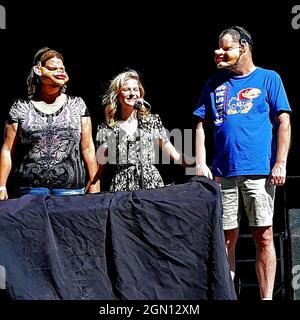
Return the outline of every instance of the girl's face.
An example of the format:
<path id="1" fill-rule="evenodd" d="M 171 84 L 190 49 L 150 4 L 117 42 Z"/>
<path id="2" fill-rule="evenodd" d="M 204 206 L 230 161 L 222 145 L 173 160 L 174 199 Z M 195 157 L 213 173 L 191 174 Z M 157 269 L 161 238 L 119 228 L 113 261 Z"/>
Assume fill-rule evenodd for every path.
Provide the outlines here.
<path id="1" fill-rule="evenodd" d="M 129 79 L 124 82 L 124 83 L 118 95 L 118 99 L 121 105 L 124 106 L 129 106 L 133 107 L 136 100 L 140 98 L 140 93 L 139 84 L 137 80 L 135 79 Z"/>

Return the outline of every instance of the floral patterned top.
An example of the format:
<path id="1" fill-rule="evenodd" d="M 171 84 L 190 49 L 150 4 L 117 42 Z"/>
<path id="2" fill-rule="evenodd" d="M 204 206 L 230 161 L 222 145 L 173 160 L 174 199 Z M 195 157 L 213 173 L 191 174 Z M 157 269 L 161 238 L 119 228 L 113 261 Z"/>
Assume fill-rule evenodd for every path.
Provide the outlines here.
<path id="1" fill-rule="evenodd" d="M 169 138 L 158 114 L 152 115 L 151 113 L 148 117 L 140 119 L 138 128 L 132 135 L 128 134 L 121 128 L 117 121 L 113 128 L 108 127 L 106 123 L 100 124 L 97 129 L 96 141 L 97 155 L 104 148 L 108 150 L 108 163 L 114 165 L 116 170 L 110 186 L 110 191 L 128 191 L 142 189 L 151 189 L 164 186 L 162 178 L 154 164 L 156 159 L 155 154 L 159 147 L 154 140 L 161 139 L 168 142 Z"/>
<path id="2" fill-rule="evenodd" d="M 52 114 L 47 114 L 38 110 L 30 100 L 20 100 L 15 101 L 10 109 L 8 123 L 18 123 L 18 136 L 15 159 L 19 163 L 15 165 L 14 176 L 15 174 L 14 186 L 61 188 L 82 188 L 85 184 L 85 170 L 80 148 L 81 136 L 81 117 L 89 116 L 88 110 L 82 98 L 67 96 L 66 101 L 60 109 Z"/>

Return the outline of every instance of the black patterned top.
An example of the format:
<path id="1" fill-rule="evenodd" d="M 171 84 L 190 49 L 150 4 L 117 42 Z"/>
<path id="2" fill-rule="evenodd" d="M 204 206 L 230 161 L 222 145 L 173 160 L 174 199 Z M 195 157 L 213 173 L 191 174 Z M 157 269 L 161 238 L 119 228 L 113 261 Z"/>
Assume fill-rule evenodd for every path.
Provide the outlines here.
<path id="1" fill-rule="evenodd" d="M 116 170 L 110 186 L 110 191 L 126 191 L 137 190 L 142 188 L 151 189 L 164 186 L 162 178 L 154 164 L 157 159 L 156 154 L 160 147 L 154 141 L 160 139 L 167 141 L 169 140 L 165 129 L 162 124 L 160 117 L 156 114 L 154 115 L 150 114 L 147 118 L 140 119 L 140 125 L 136 131 L 131 135 L 127 134 L 121 127 L 118 121 L 113 128 L 109 128 L 105 122 L 98 126 L 96 138 L 96 142 L 97 154 L 104 148 L 108 148 L 108 163 L 114 165 Z"/>
<path id="2" fill-rule="evenodd" d="M 67 96 L 65 102 L 59 110 L 52 114 L 46 114 L 38 110 L 30 100 L 16 100 L 10 109 L 8 123 L 18 123 L 18 137 L 15 158 L 18 163 L 15 167 L 14 173 L 15 177 L 14 184 L 16 186 L 59 188 L 82 188 L 85 184 L 85 170 L 80 148 L 81 136 L 81 117 L 89 116 L 88 110 L 82 98 Z"/>

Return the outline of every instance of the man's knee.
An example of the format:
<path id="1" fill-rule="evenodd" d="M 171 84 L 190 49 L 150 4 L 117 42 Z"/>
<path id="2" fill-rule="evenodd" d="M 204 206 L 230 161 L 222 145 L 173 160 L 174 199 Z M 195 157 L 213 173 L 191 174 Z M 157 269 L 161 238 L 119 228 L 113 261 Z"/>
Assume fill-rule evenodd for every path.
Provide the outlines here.
<path id="1" fill-rule="evenodd" d="M 256 246 L 263 247 L 267 247 L 271 245 L 273 245 L 273 231 L 271 226 L 267 227 L 252 227 L 251 230 L 252 235 L 256 244 Z"/>

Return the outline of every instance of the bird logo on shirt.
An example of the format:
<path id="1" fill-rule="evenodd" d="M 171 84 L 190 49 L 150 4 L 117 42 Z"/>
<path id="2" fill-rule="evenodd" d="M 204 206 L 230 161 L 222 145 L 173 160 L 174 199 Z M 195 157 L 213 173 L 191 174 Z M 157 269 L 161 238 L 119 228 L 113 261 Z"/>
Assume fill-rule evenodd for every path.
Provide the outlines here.
<path id="1" fill-rule="evenodd" d="M 228 109 L 227 113 L 230 114 L 244 113 L 248 113 L 251 109 L 253 105 L 253 99 L 254 99 L 260 96 L 261 92 L 261 90 L 256 88 L 247 88 L 238 92 L 237 96 L 231 98 L 228 104 Z"/>

